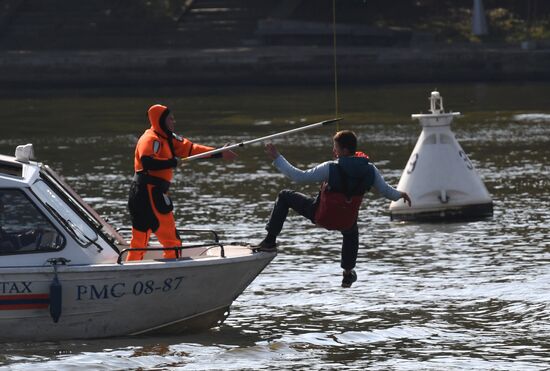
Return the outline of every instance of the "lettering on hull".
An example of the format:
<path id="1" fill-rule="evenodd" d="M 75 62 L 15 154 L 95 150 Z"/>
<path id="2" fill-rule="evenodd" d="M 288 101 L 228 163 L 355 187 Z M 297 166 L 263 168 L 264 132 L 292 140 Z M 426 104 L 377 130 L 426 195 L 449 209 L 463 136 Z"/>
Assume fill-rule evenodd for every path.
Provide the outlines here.
<path id="1" fill-rule="evenodd" d="M 167 278 L 163 280 L 149 280 L 130 282 L 118 282 L 111 284 L 94 284 L 76 285 L 76 301 L 89 301 L 110 299 L 123 297 L 128 295 L 135 296 L 149 295 L 155 293 L 166 293 L 181 289 L 182 285 L 183 275 L 177 277 Z"/>
<path id="2" fill-rule="evenodd" d="M 19 294 L 32 293 L 31 286 L 32 282 L 24 281 L 4 281 L 0 283 L 0 294 Z"/>

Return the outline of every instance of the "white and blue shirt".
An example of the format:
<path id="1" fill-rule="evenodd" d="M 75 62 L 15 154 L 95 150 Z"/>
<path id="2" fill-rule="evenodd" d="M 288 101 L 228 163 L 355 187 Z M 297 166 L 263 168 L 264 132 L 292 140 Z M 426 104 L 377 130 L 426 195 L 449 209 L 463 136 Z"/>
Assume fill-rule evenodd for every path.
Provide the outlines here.
<path id="1" fill-rule="evenodd" d="M 329 180 L 329 169 L 330 165 L 335 163 L 335 161 L 327 161 L 305 171 L 297 168 L 292 165 L 280 154 L 273 162 L 275 167 L 288 178 L 297 183 L 321 183 Z M 401 197 L 401 193 L 386 183 L 376 167 L 371 162 L 371 165 L 374 169 L 374 182 L 372 186 L 375 189 L 386 198 L 395 201 Z"/>

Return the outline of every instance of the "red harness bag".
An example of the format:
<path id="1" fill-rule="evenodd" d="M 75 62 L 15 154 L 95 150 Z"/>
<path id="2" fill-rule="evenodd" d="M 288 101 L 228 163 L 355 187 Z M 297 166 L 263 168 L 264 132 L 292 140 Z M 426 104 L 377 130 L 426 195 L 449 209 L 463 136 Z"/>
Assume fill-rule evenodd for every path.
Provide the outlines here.
<path id="1" fill-rule="evenodd" d="M 319 198 L 319 202 L 315 214 L 314 219 L 316 224 L 329 230 L 335 230 L 344 231 L 350 229 L 358 219 L 359 209 L 362 203 L 363 195 L 358 195 L 347 197 L 344 193 L 329 191 L 328 183 L 324 182 L 321 187 Z"/>

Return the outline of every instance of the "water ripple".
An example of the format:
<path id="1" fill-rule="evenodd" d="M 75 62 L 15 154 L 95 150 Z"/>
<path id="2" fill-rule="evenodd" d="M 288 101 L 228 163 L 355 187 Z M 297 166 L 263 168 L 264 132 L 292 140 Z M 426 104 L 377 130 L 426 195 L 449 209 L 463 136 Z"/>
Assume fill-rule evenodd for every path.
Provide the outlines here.
<path id="1" fill-rule="evenodd" d="M 81 367 L 104 370 L 172 369 L 185 370 L 208 369 L 243 370 L 291 369 L 296 370 L 356 369 L 383 370 L 546 370 L 550 362 L 550 173 L 548 113 L 509 112 L 465 116 L 454 126 L 456 136 L 470 156 L 494 200 L 495 215 L 487 220 L 444 224 L 391 223 L 387 214 L 388 201 L 369 194 L 358 219 L 361 238 L 357 267 L 358 281 L 348 290 L 341 289 L 340 249 L 341 235 L 316 228 L 298 215 L 290 214 L 279 240 L 281 249 L 277 257 L 233 304 L 231 315 L 221 327 L 197 334 L 157 338 L 129 338 L 52 343 L 6 344 L 0 359 L 1 369 L 73 370 Z M 199 225 L 221 231 L 224 242 L 258 242 L 265 234 L 264 226 L 280 188 L 292 187 L 314 196 L 318 185 L 295 186 L 274 170 L 258 144 L 239 152 L 239 160 L 229 165 L 221 161 L 197 161 L 178 169 L 171 192 L 179 227 Z M 31 138 L 41 159 L 60 172 L 85 200 L 117 226 L 129 224 L 125 200 L 132 173 L 132 154 L 137 135 L 119 134 L 104 136 L 93 135 L 84 137 Z M 363 150 L 368 152 L 391 184 L 397 183 L 420 129 L 401 117 L 376 123 L 365 117 L 350 126 L 359 133 Z M 321 131 L 286 138 L 276 143 L 292 162 L 306 168 L 331 157 L 330 133 Z M 204 132 L 206 123 L 199 120 L 188 128 L 196 142 L 218 144 L 241 141 L 287 127 L 259 117 L 235 130 L 223 129 L 219 136 Z M 18 139 L 2 138 L 0 148 L 10 152 Z"/>

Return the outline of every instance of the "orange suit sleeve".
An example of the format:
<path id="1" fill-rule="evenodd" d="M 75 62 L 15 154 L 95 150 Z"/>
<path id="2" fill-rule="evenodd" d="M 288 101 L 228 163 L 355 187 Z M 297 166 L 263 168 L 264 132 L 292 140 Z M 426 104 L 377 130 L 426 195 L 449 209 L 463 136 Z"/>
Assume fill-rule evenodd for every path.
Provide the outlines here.
<path id="1" fill-rule="evenodd" d="M 206 152 L 215 149 L 212 147 L 206 146 L 199 144 L 194 143 L 189 140 L 183 137 L 182 140 L 173 140 L 176 157 L 177 156 L 181 158 L 185 158 L 194 155 Z"/>

